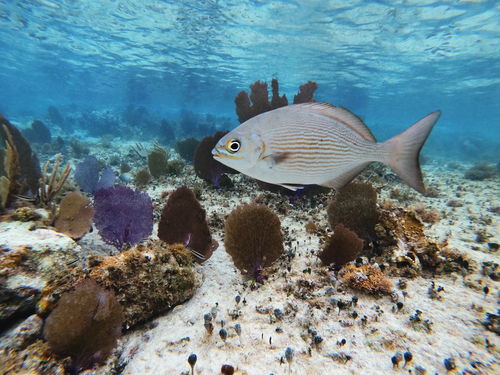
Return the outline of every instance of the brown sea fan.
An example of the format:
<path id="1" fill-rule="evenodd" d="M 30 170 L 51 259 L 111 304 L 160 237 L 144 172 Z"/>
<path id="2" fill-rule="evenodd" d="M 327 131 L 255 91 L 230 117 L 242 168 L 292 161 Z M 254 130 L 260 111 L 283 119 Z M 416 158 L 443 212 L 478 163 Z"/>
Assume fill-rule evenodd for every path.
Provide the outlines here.
<path id="1" fill-rule="evenodd" d="M 334 233 L 328 240 L 325 246 L 319 255 L 319 257 L 324 265 L 334 264 L 337 269 L 349 262 L 356 259 L 357 256 L 361 251 L 363 247 L 363 240 L 359 238 L 355 232 L 350 230 L 342 224 L 337 224 L 334 228 Z"/>
<path id="2" fill-rule="evenodd" d="M 284 249 L 283 242 L 283 236 L 278 216 L 265 206 L 253 203 L 254 204 L 244 204 L 233 210 L 227 218 L 225 224 L 225 246 L 226 250 L 231 256 L 236 267 L 243 272 L 250 272 L 254 270 L 258 267 L 265 267 L 271 264 L 282 254 Z"/>
<path id="3" fill-rule="evenodd" d="M 186 186 L 182 186 L 170 194 L 167 203 L 163 209 L 160 221 L 158 225 L 158 237 L 163 241 L 169 244 L 182 243 L 188 248 L 193 251 L 194 258 L 197 262 L 201 263 L 209 258 L 217 247 L 217 243 L 213 241 L 210 232 L 206 219 L 206 213 L 198 201 L 193 191 Z"/>
<path id="4" fill-rule="evenodd" d="M 59 211 L 55 220 L 54 225 L 58 233 L 59 232 L 65 234 L 74 239 L 79 239 L 89 232 L 91 228 L 94 211 L 87 197 L 77 192 L 71 192 L 64 197 L 61 202 L 59 207 Z"/>
<path id="5" fill-rule="evenodd" d="M 121 332 L 123 317 L 122 307 L 117 301 L 113 292 L 104 289 L 91 279 L 85 279 L 77 284 L 74 291 L 64 293 L 59 301 L 57 306 L 46 319 L 44 329 L 44 334 L 53 352 L 61 356 L 72 356 L 74 370 L 90 368 L 94 363 L 103 361 L 112 351 Z"/>

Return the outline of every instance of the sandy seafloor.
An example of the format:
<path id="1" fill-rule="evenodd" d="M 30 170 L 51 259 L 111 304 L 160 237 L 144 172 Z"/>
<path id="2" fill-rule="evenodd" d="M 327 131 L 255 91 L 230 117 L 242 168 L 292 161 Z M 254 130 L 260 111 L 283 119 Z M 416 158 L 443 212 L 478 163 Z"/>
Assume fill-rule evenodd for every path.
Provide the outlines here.
<path id="1" fill-rule="evenodd" d="M 444 358 L 453 357 L 457 367 L 455 373 L 478 374 L 499 374 L 500 370 L 498 363 L 498 336 L 484 328 L 485 312 L 497 312 L 499 291 L 494 281 L 481 273 L 481 263 L 485 261 L 500 263 L 498 252 L 491 249 L 488 243 L 500 243 L 500 193 L 499 178 L 480 181 L 470 181 L 463 178 L 466 165 L 450 166 L 443 160 L 435 160 L 423 166 L 426 184 L 438 190 L 438 198 L 425 197 L 396 182 L 389 182 L 379 190 L 379 205 L 389 199 L 391 189 L 396 188 L 410 193 L 406 202 L 394 201 L 395 206 L 415 207 L 420 205 L 438 212 L 441 218 L 436 224 L 426 224 L 428 236 L 441 240 L 448 239 L 449 248 L 462 252 L 472 261 L 473 269 L 468 275 L 449 274 L 432 277 L 428 275 L 407 280 L 406 297 L 397 286 L 399 278 L 391 278 L 396 296 L 371 296 L 341 286 L 332 273 L 329 282 L 325 282 L 325 270 L 314 253 L 320 248 L 319 236 L 307 234 L 304 226 L 310 219 L 323 229 L 328 228 L 325 204 L 296 206 L 285 203 L 289 200 L 268 192 L 287 207 L 286 212 L 278 212 L 285 233 L 286 249 L 295 251 L 290 272 L 277 269 L 256 291 L 250 288 L 251 281 L 241 275 L 224 249 L 223 220 L 239 203 L 252 201 L 263 193 L 252 180 L 240 175 L 231 177 L 235 184 L 232 190 L 217 190 L 207 187 L 202 192 L 201 204 L 206 209 L 213 236 L 220 245 L 210 259 L 198 267 L 202 280 L 201 286 L 190 300 L 148 323 L 125 334 L 120 340 L 114 356 L 98 373 L 111 373 L 111 363 L 121 363 L 123 375 L 189 374 L 188 356 L 194 352 L 198 358 L 194 372 L 200 375 L 219 374 L 222 364 L 231 364 L 238 374 L 357 374 L 421 373 L 416 366 L 426 369 L 428 374 L 447 374 L 443 362 Z M 164 204 L 159 198 L 162 191 L 175 189 L 183 184 L 190 186 L 201 182 L 189 166 L 186 175 L 152 182 L 147 191 L 155 201 L 156 213 Z M 101 251 L 106 248 L 95 230 L 79 242 L 83 252 Z M 413 329 L 408 319 L 417 309 L 422 311 L 422 318 L 433 321 L 431 332 Z M 298 280 L 315 285 L 304 300 L 286 292 L 296 286 Z M 390 358 L 397 352 L 411 351 L 414 359 L 404 367 L 394 368 Z M 330 298 L 347 299 L 358 296 L 358 305 L 342 311 L 330 303 Z M 210 337 L 204 327 L 203 315 L 214 310 L 217 303 L 215 331 Z M 0 223 L 3 241 L 20 237 L 10 224 Z M 429 298 L 428 289 L 432 281 L 444 288 L 441 300 Z M 312 345 L 308 328 L 315 330 L 323 339 L 321 345 Z M 282 361 L 286 347 L 294 348 L 294 356 L 290 364 Z M 228 331 L 228 338 L 224 343 L 217 333 L 222 326 Z M 451 207 L 446 204 L 451 198 L 462 202 L 463 207 Z M 478 231 L 488 238 L 484 244 L 476 242 Z M 273 310 L 279 308 L 283 313 L 282 319 L 274 319 Z M 395 310 L 395 299 L 404 303 L 401 311 Z M 236 335 L 234 328 L 235 323 L 241 324 L 241 336 Z M 491 290 L 487 296 L 482 292 L 485 285 Z M 350 316 L 354 310 L 358 313 L 357 320 Z M 236 320 L 231 317 L 236 309 L 239 316 Z M 365 314 L 367 318 L 366 326 L 360 320 Z M 238 295 L 242 298 L 238 304 L 234 298 Z M 308 267 L 312 273 L 303 272 Z M 338 344 L 344 338 L 345 345 Z"/>

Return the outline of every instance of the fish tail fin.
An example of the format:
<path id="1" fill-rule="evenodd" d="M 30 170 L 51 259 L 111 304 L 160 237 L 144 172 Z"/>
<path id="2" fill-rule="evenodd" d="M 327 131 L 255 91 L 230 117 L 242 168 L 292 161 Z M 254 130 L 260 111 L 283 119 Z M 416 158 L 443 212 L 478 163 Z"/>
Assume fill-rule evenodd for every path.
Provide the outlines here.
<path id="1" fill-rule="evenodd" d="M 423 194 L 426 192 L 422 177 L 419 161 L 419 155 L 422 148 L 432 129 L 439 118 L 441 113 L 440 111 L 435 111 L 420 120 L 401 133 L 395 136 L 382 144 L 388 152 L 387 159 L 383 161 L 399 175 L 406 184 Z"/>

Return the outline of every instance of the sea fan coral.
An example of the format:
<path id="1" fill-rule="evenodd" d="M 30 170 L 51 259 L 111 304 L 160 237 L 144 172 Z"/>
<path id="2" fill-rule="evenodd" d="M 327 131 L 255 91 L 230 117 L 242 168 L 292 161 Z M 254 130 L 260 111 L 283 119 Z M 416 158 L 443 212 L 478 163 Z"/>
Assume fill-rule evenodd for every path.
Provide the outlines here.
<path id="1" fill-rule="evenodd" d="M 55 220 L 54 226 L 58 232 L 66 234 L 74 239 L 78 239 L 82 237 L 90 231 L 94 211 L 88 198 L 81 194 L 76 192 L 71 192 L 64 197 L 61 202 L 59 207 L 59 211 Z"/>
<path id="2" fill-rule="evenodd" d="M 228 131 L 220 131 L 210 136 L 208 136 L 202 139 L 196 148 L 193 165 L 197 176 L 203 179 L 216 187 L 219 187 L 224 184 L 224 177 L 229 180 L 225 174 L 232 173 L 238 173 L 237 171 L 226 166 L 213 158 L 211 151 L 217 143 Z"/>
<path id="3" fill-rule="evenodd" d="M 371 243 L 375 238 L 375 225 L 378 221 L 377 200 L 377 195 L 376 191 L 371 184 L 365 183 L 352 183 L 339 190 L 334 199 L 329 205 L 327 209 L 329 225 L 332 229 L 338 224 L 342 224 L 353 231 L 364 240 Z"/>
<path id="4" fill-rule="evenodd" d="M 380 269 L 369 264 L 367 264 L 360 267 L 349 265 L 345 266 L 339 273 L 341 280 L 353 289 L 359 290 L 371 294 L 389 294 L 393 291 L 393 286 L 391 282 L 380 270 Z"/>
<path id="5" fill-rule="evenodd" d="M 325 246 L 319 255 L 319 257 L 324 265 L 334 264 L 337 269 L 356 258 L 363 248 L 363 240 L 360 239 L 355 232 L 351 231 L 342 224 L 337 224 L 334 228 L 334 233 L 328 240 Z"/>
<path id="6" fill-rule="evenodd" d="M 294 100 L 293 103 L 295 104 L 313 102 L 316 100 L 313 97 L 314 93 L 318 87 L 317 83 L 312 81 L 308 81 L 307 83 L 300 86 L 299 89 L 299 93 L 298 93 L 294 96 Z"/>
<path id="7" fill-rule="evenodd" d="M 163 209 L 160 221 L 158 225 L 158 237 L 163 241 L 169 244 L 182 243 L 191 250 L 195 256 L 195 260 L 200 263 L 208 259 L 217 246 L 215 241 L 212 240 L 209 228 L 207 223 L 205 210 L 201 206 L 192 190 L 186 186 L 182 186 L 170 194 L 167 203 Z"/>
<path id="8" fill-rule="evenodd" d="M 44 336 L 48 340 L 51 350 L 62 357 L 71 356 L 73 362 L 72 366 L 74 371 L 90 368 L 95 363 L 104 361 L 114 347 L 121 332 L 123 317 L 122 308 L 115 298 L 114 293 L 101 287 L 93 280 L 85 279 L 76 285 L 75 290 L 63 294 L 56 307 L 46 319 L 44 329 Z"/>
<path id="9" fill-rule="evenodd" d="M 161 147 L 157 145 L 148 155 L 147 160 L 148 158 L 148 167 L 150 172 L 153 177 L 158 178 L 166 174 L 167 168 L 168 158 L 169 156 L 166 150 Z"/>
<path id="10" fill-rule="evenodd" d="M 196 148 L 200 141 L 193 137 L 190 137 L 176 142 L 175 147 L 177 151 L 184 160 L 191 163 L 193 162 L 194 155 Z"/>
<path id="11" fill-rule="evenodd" d="M 278 216 L 265 206 L 257 204 L 244 204 L 233 210 L 227 218 L 225 224 L 225 246 L 226 250 L 231 256 L 236 267 L 243 272 L 252 272 L 259 268 L 265 267 L 270 265 L 282 254 L 284 249 L 283 242 L 283 236 Z"/>
<path id="12" fill-rule="evenodd" d="M 94 197 L 95 219 L 95 224 L 100 234 L 104 241 L 120 249 L 125 243 L 134 244 L 149 236 L 152 232 L 153 220 L 153 212 L 152 203 L 150 197 L 144 192 L 119 185 L 108 188 L 97 190 Z"/>
<path id="13" fill-rule="evenodd" d="M 75 171 L 75 178 L 82 191 L 93 194 L 97 190 L 113 186 L 115 182 L 115 176 L 111 167 L 107 167 L 99 178 L 99 161 L 93 156 L 87 156 L 82 162 L 77 164 Z"/>

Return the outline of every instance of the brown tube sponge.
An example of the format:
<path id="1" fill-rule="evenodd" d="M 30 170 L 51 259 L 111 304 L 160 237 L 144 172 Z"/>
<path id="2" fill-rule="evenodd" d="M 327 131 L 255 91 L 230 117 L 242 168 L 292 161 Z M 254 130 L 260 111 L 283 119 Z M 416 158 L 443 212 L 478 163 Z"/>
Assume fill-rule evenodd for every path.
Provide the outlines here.
<path id="1" fill-rule="evenodd" d="M 242 205 L 233 210 L 227 218 L 225 224 L 225 246 L 226 250 L 231 256 L 236 267 L 245 273 L 254 272 L 256 268 L 269 266 L 282 254 L 284 249 L 283 242 L 283 236 L 278 216 L 265 206 L 252 203 Z"/>

